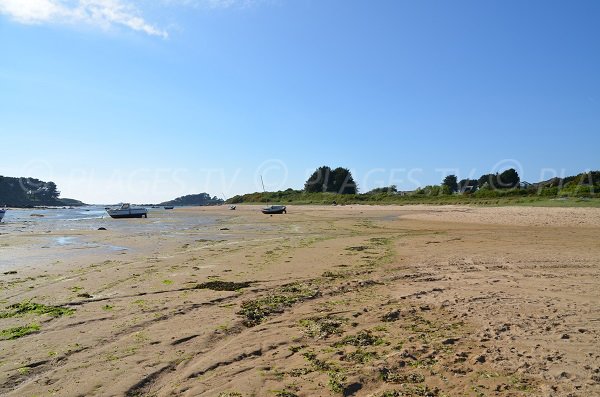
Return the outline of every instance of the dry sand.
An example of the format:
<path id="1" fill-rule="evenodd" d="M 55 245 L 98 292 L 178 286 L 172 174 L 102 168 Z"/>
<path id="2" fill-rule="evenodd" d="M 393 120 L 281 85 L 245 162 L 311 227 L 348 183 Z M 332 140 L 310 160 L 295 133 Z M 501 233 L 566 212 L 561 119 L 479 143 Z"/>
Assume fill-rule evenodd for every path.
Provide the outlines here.
<path id="1" fill-rule="evenodd" d="M 113 220 L 132 224 L 128 231 L 94 231 L 1 233 L 0 255 L 14 259 L 32 258 L 26 266 L 18 266 L 16 274 L 0 274 L 2 308 L 1 329 L 38 324 L 40 330 L 16 339 L 0 340 L 0 394 L 10 396 L 394 396 L 600 396 L 600 209 L 354 206 L 336 207 L 288 207 L 288 215 L 264 216 L 253 206 L 239 206 L 235 212 L 224 207 L 179 209 L 150 216 L 148 220 Z M 167 233 L 135 233 L 135 226 L 155 220 L 174 223 L 208 215 L 217 217 L 219 222 Z M 10 305 L 26 301 L 75 309 L 71 315 L 27 314 L 9 317 Z M 59 247 L 38 255 L 48 238 L 66 236 L 88 244 L 79 248 Z M 201 284 L 211 281 L 249 282 L 249 286 L 232 291 L 215 291 Z M 124 246 L 130 250 L 101 252 L 85 248 L 97 244 Z"/>

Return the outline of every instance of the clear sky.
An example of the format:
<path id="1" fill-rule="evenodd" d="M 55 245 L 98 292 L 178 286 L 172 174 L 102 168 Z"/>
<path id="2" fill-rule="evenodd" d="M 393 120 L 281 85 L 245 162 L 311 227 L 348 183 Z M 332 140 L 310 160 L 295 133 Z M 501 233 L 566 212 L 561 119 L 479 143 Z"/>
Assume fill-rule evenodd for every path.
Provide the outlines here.
<path id="1" fill-rule="evenodd" d="M 261 0 L 0 0 L 0 176 L 29 176 L 56 182 L 63 196 L 94 203 L 163 201 L 185 194 L 204 192 L 221 196 L 262 190 L 259 175 L 263 175 L 267 189 L 301 188 L 308 175 L 319 165 L 350 167 L 361 191 L 394 183 L 406 191 L 421 185 L 440 183 L 446 173 L 455 173 L 462 179 L 515 166 L 524 180 L 533 181 L 600 167 L 600 1 L 539 1 Z"/>

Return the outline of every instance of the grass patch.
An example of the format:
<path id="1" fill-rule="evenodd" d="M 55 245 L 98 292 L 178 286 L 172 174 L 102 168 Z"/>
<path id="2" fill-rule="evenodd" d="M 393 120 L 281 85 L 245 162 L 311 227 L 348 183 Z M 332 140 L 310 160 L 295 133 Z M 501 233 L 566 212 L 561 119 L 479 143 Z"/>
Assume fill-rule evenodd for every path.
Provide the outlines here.
<path id="1" fill-rule="evenodd" d="M 195 285 L 194 289 L 208 289 L 218 291 L 237 291 L 243 288 L 246 288 L 252 285 L 250 282 L 232 282 L 220 281 L 214 280 L 216 281 L 211 281 Z"/>
<path id="2" fill-rule="evenodd" d="M 170 285 L 173 284 L 173 281 L 168 279 L 166 279 L 161 282 L 166 285 Z"/>
<path id="3" fill-rule="evenodd" d="M 40 330 L 40 326 L 36 324 L 32 324 L 27 326 L 16 327 L 5 329 L 0 332 L 0 340 L 11 340 L 20 338 L 37 332 Z"/>
<path id="4" fill-rule="evenodd" d="M 54 317 L 58 317 L 73 314 L 75 310 L 70 308 L 66 308 L 58 306 L 49 306 L 29 301 L 26 301 L 8 306 L 6 310 L 0 313 L 0 318 L 4 318 L 21 317 L 29 314 L 42 315 L 47 314 Z"/>

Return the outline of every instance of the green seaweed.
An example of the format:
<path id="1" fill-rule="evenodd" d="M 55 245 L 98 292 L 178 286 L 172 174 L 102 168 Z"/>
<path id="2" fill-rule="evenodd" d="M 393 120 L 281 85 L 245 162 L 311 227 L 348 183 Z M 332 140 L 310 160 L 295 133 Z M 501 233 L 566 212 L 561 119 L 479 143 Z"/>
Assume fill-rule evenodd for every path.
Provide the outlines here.
<path id="1" fill-rule="evenodd" d="M 299 396 L 295 393 L 289 390 L 276 390 L 272 392 L 278 397 L 297 397 Z"/>
<path id="2" fill-rule="evenodd" d="M 23 301 L 23 302 L 11 305 L 6 308 L 8 309 L 0 313 L 0 318 L 4 318 L 21 317 L 29 314 L 42 315 L 47 314 L 53 317 L 59 317 L 72 314 L 76 311 L 74 309 L 57 306 L 49 306 L 29 301 Z"/>
<path id="3" fill-rule="evenodd" d="M 237 282 L 215 281 L 204 282 L 206 283 L 197 284 L 193 289 L 209 289 L 217 291 L 237 291 L 243 288 L 246 288 L 252 285 L 250 282 Z"/>
<path id="4" fill-rule="evenodd" d="M 16 327 L 5 329 L 0 332 L 0 339 L 5 340 L 11 340 L 20 338 L 39 331 L 41 327 L 37 324 L 31 324 L 31 325 Z"/>
<path id="5" fill-rule="evenodd" d="M 382 380 L 388 383 L 404 384 L 409 383 L 422 383 L 425 381 L 425 377 L 418 373 L 403 373 L 393 370 L 385 368 L 380 371 L 380 376 Z"/>
<path id="6" fill-rule="evenodd" d="M 332 335 L 340 335 L 342 332 L 342 326 L 347 320 L 343 318 L 335 317 L 328 317 L 320 318 L 316 317 L 314 318 L 300 320 L 300 325 L 305 327 L 305 332 L 307 335 L 316 339 L 326 338 Z"/>
<path id="7" fill-rule="evenodd" d="M 283 312 L 285 308 L 293 305 L 298 302 L 316 297 L 319 293 L 318 289 L 312 288 L 310 285 L 302 283 L 293 283 L 279 288 L 272 293 L 268 295 L 254 300 L 241 302 L 241 310 L 237 313 L 245 317 L 244 324 L 249 327 L 255 326 L 259 324 L 271 314 Z"/>
<path id="8" fill-rule="evenodd" d="M 341 341 L 334 344 L 337 347 L 345 345 L 360 346 L 366 346 L 381 345 L 385 343 L 383 339 L 373 334 L 372 330 L 363 330 L 355 335 L 351 335 L 344 337 Z"/>
<path id="9" fill-rule="evenodd" d="M 351 361 L 356 363 L 363 364 L 368 362 L 374 359 L 378 358 L 378 354 L 375 352 L 371 352 L 363 350 L 359 348 L 355 351 L 342 356 L 342 360 L 347 361 Z"/>

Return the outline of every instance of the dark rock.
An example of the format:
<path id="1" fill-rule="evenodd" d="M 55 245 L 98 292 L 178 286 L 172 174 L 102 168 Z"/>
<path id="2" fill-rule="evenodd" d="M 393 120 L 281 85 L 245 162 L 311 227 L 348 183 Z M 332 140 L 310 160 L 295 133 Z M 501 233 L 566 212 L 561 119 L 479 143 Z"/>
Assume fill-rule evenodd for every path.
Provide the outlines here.
<path id="1" fill-rule="evenodd" d="M 101 227 L 96 230 L 102 231 L 106 231 L 107 229 L 103 227 Z"/>
<path id="2" fill-rule="evenodd" d="M 561 337 L 561 339 L 566 339 L 564 340 L 569 339 L 570 339 L 570 336 L 567 334 L 563 334 Z"/>

